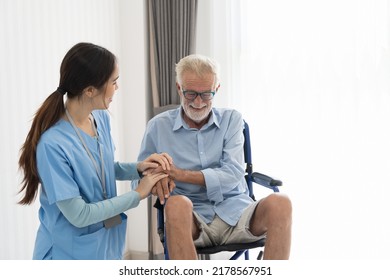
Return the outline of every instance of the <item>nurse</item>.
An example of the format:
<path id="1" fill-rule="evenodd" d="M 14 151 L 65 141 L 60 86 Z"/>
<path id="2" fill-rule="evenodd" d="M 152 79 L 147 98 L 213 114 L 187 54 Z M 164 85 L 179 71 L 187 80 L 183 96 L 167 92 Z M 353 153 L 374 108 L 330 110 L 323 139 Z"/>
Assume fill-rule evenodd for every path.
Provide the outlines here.
<path id="1" fill-rule="evenodd" d="M 23 195 L 19 203 L 23 205 L 31 204 L 39 193 L 40 206 L 39 213 L 40 224 L 36 238 L 33 259 L 121 259 L 123 255 L 126 230 L 126 216 L 123 212 L 138 205 L 140 201 L 149 195 L 152 188 L 158 181 L 167 176 L 163 173 L 152 174 L 152 170 L 160 166 L 168 171 L 173 159 L 167 154 L 152 154 L 144 161 L 132 163 L 119 163 L 114 160 L 114 144 L 111 137 L 109 115 L 106 110 L 109 106 L 118 87 L 117 82 L 119 72 L 116 57 L 105 48 L 89 43 L 78 43 L 67 52 L 60 67 L 60 80 L 58 88 L 46 99 L 34 117 L 31 128 L 21 149 L 19 165 L 23 173 L 22 187 L 20 191 Z M 137 189 L 118 196 L 116 189 L 116 180 L 132 180 L 142 178 Z"/>

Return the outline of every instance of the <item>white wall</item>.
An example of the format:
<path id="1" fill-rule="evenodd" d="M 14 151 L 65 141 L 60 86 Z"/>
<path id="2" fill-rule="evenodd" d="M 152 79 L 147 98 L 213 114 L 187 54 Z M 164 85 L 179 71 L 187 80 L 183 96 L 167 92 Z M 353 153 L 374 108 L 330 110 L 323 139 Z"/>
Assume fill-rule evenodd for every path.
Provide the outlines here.
<path id="1" fill-rule="evenodd" d="M 55 90 L 58 85 L 60 64 L 65 53 L 71 46 L 80 41 L 88 41 L 104 46 L 117 55 L 120 65 L 119 89 L 110 109 L 112 116 L 113 135 L 117 148 L 117 159 L 125 161 L 135 161 L 146 121 L 146 60 L 144 6 L 144 0 L 127 1 L 121 0 L 0 0 L 0 129 L 2 137 L 0 148 L 1 159 L 0 164 L 1 189 L 0 204 L 0 259 L 31 259 L 38 222 L 38 202 L 30 206 L 20 206 L 16 204 L 18 191 L 21 178 L 18 172 L 18 153 L 30 126 L 30 121 L 37 108 L 49 94 Z M 141 223 L 147 216 L 146 205 L 143 201 L 139 207 L 129 214 L 129 236 L 127 248 L 147 252 L 148 248 L 147 237 L 147 222 Z M 121 191 L 126 188 L 127 184 L 120 184 Z"/>
<path id="2" fill-rule="evenodd" d="M 123 60 L 121 64 L 121 70 L 125 75 L 121 74 L 121 87 L 120 94 L 124 96 L 121 102 L 121 111 L 118 115 L 118 118 L 112 119 L 112 122 L 118 122 L 120 131 L 118 131 L 121 139 L 120 147 L 124 148 L 122 151 L 117 153 L 117 159 L 121 161 L 134 161 L 137 159 L 142 138 L 147 120 L 151 110 L 151 97 L 150 88 L 147 83 L 148 75 L 147 63 L 148 59 L 146 28 L 147 28 L 146 15 L 146 1 L 142 0 L 132 1 L 120 0 L 120 14 L 119 14 L 121 34 L 120 38 L 121 46 L 121 56 Z M 149 243 L 148 207 L 147 200 L 143 200 L 138 207 L 127 211 L 128 217 L 127 245 L 128 251 L 125 258 L 140 259 L 148 258 Z M 119 187 L 124 191 L 128 190 L 128 182 Z"/>

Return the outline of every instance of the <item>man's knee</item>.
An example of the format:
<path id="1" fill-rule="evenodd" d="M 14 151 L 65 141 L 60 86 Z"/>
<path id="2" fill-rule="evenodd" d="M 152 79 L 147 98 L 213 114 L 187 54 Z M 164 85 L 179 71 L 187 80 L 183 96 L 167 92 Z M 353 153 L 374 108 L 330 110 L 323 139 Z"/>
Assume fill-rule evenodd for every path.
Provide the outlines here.
<path id="1" fill-rule="evenodd" d="M 165 215 L 167 219 L 176 219 L 190 215 L 192 216 L 192 211 L 193 207 L 192 203 L 187 197 L 180 195 L 174 195 L 176 196 L 172 196 L 166 201 L 165 208 Z"/>
<path id="2" fill-rule="evenodd" d="M 269 206 L 271 209 L 281 213 L 291 213 L 292 211 L 292 206 L 291 201 L 288 196 L 283 194 L 277 193 L 276 193 L 268 196 L 267 203 L 268 201 Z"/>
<path id="3" fill-rule="evenodd" d="M 267 219 L 271 221 L 282 221 L 291 222 L 292 210 L 292 205 L 291 201 L 288 196 L 278 193 L 274 193 L 263 199 L 260 203 L 260 208 L 256 210 L 262 211 L 261 215 L 257 216 Z"/>

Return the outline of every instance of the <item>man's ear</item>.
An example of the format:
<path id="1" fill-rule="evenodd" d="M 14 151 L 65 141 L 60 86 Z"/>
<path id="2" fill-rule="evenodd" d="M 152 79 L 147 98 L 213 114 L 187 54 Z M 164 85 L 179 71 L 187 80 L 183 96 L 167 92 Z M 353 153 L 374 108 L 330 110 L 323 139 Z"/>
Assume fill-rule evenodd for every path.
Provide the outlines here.
<path id="1" fill-rule="evenodd" d="M 90 98 L 94 97 L 96 93 L 96 88 L 92 86 L 87 86 L 89 87 L 86 87 L 83 91 L 84 94 Z"/>
<path id="2" fill-rule="evenodd" d="M 217 92 L 220 87 L 220 84 L 218 84 L 215 90 Z"/>

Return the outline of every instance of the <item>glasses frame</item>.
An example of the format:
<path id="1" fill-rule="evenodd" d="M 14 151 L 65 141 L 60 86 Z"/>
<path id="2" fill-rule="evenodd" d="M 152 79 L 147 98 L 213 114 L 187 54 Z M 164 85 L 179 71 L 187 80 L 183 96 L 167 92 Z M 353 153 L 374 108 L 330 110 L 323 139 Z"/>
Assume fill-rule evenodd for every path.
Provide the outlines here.
<path id="1" fill-rule="evenodd" d="M 195 100 L 199 95 L 203 101 L 208 101 L 213 99 L 216 92 L 217 91 L 211 91 L 199 92 L 192 90 L 186 90 L 182 89 L 182 91 L 184 98 L 191 101 Z M 194 93 L 195 95 L 195 97 L 193 98 L 188 98 L 187 93 Z M 204 94 L 211 94 L 210 98 L 209 99 L 205 99 L 204 96 Z"/>

